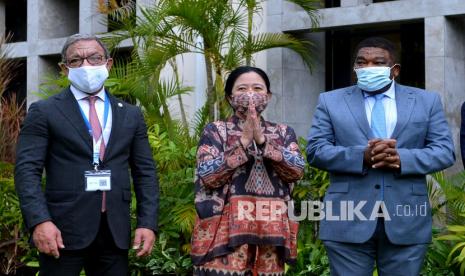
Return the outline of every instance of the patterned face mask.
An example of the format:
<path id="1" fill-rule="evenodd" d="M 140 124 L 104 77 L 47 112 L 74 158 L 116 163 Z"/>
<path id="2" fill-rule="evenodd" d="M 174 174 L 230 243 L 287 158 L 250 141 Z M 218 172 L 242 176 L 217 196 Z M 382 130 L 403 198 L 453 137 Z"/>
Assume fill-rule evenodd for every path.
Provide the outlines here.
<path id="1" fill-rule="evenodd" d="M 268 98 L 266 94 L 258 93 L 242 93 L 240 94 L 232 97 L 232 99 L 231 104 L 234 110 L 242 114 L 247 114 L 250 99 L 252 99 L 252 101 L 255 105 L 256 110 L 259 114 L 264 111 L 267 106 L 268 102 Z"/>

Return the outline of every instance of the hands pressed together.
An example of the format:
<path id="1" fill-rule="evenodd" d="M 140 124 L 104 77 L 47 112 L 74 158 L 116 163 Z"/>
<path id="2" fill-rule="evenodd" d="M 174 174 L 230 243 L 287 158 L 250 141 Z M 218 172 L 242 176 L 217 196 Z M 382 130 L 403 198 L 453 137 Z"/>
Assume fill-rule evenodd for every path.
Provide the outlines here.
<path id="1" fill-rule="evenodd" d="M 373 139 L 368 141 L 368 145 L 364 153 L 364 164 L 373 168 L 379 168 L 395 170 L 399 170 L 401 165 L 399 156 L 396 147 L 397 140 L 393 139 Z"/>
<path id="2" fill-rule="evenodd" d="M 266 139 L 261 129 L 260 123 L 260 119 L 255 108 L 255 104 L 253 102 L 250 98 L 248 109 L 247 116 L 243 126 L 242 136 L 240 140 L 241 143 L 244 148 L 248 147 L 254 140 L 258 146 L 264 143 Z"/>

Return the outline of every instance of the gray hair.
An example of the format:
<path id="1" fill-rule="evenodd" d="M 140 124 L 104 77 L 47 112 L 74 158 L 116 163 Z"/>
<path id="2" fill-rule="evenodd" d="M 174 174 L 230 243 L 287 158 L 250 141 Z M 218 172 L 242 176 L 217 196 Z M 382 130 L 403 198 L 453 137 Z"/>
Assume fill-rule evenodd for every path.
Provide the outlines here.
<path id="1" fill-rule="evenodd" d="M 108 59 L 110 57 L 110 53 L 107 47 L 101 40 L 101 39 L 94 35 L 84 34 L 78 34 L 80 33 L 69 36 L 64 44 L 61 52 L 62 58 L 62 62 L 66 62 L 66 54 L 69 47 L 73 44 L 79 41 L 86 40 L 91 40 L 95 41 L 103 48 L 105 56 Z"/>

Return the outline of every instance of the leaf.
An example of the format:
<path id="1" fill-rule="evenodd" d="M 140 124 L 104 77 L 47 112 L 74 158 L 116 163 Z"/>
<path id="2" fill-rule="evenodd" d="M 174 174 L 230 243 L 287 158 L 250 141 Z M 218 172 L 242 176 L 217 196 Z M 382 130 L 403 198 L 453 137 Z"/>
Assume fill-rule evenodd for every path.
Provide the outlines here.
<path id="1" fill-rule="evenodd" d="M 252 36 L 251 44 L 244 48 L 245 51 L 250 51 L 251 54 L 257 53 L 261 51 L 269 49 L 282 47 L 287 48 L 292 50 L 301 56 L 306 65 L 311 69 L 313 64 L 312 55 L 313 43 L 308 40 L 302 40 L 290 34 L 278 33 L 263 33 Z"/>
<path id="2" fill-rule="evenodd" d="M 437 237 L 436 240 L 441 240 L 458 241 L 463 241 L 465 240 L 465 236 L 449 235 L 442 235 L 444 236 Z"/>
<path id="3" fill-rule="evenodd" d="M 319 23 L 318 22 L 318 9 L 323 7 L 321 5 L 322 2 L 319 0 L 286 0 L 299 6 L 305 10 L 309 16 L 311 23 L 312 28 L 318 28 Z"/>
<path id="4" fill-rule="evenodd" d="M 447 229 L 452 232 L 465 232 L 465 226 L 461 225 L 450 225 L 446 227 L 448 228 Z"/>
<path id="5" fill-rule="evenodd" d="M 461 243 L 456 244 L 452 249 L 449 254 L 447 261 L 447 263 L 450 263 L 453 255 L 457 250 L 464 246 L 465 246 L 465 242 L 461 242 Z"/>

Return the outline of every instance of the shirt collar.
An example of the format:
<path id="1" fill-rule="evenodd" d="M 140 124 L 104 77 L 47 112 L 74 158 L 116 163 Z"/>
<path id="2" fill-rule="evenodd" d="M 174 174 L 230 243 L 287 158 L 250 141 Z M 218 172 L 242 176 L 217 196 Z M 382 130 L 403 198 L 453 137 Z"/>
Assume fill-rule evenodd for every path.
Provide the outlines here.
<path id="1" fill-rule="evenodd" d="M 391 84 L 391 85 L 388 90 L 380 94 L 383 94 L 389 98 L 395 100 L 395 81 L 393 80 Z M 364 92 L 363 93 L 365 98 L 372 96 L 370 93 Z"/>
<path id="2" fill-rule="evenodd" d="M 90 95 L 79 90 L 72 85 L 71 84 L 70 89 L 77 101 L 85 99 Z M 105 101 L 105 90 L 103 86 L 102 89 L 94 96 L 96 96 L 103 101 Z"/>

